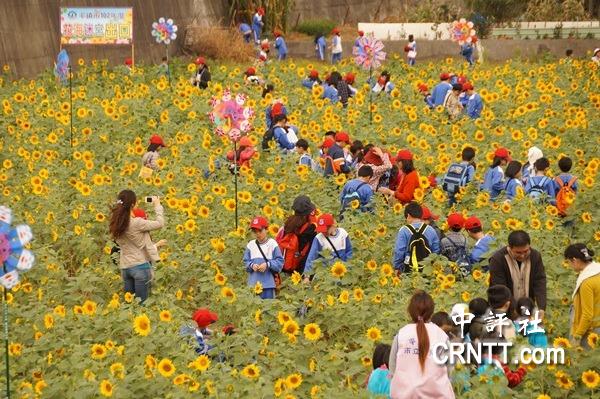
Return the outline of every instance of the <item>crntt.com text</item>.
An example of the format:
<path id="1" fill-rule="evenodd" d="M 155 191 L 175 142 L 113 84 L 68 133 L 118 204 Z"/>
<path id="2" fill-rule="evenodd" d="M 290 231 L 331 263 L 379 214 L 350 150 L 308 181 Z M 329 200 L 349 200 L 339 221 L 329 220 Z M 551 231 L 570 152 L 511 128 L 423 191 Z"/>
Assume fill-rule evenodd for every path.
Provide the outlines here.
<path id="1" fill-rule="evenodd" d="M 433 346 L 432 350 L 435 362 L 439 364 L 480 364 L 486 360 L 497 356 L 499 361 L 505 364 L 509 363 L 509 350 L 513 345 L 508 342 L 480 342 L 475 344 L 469 343 L 439 343 Z M 565 360 L 564 348 L 538 348 L 522 347 L 511 359 L 514 364 L 564 364 Z"/>

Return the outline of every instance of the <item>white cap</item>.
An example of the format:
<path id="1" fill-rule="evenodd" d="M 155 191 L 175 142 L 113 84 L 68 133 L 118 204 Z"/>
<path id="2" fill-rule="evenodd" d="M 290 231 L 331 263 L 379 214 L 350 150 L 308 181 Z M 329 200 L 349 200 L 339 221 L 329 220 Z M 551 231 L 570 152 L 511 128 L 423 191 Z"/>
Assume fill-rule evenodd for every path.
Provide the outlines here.
<path id="1" fill-rule="evenodd" d="M 600 53 L 600 48 L 595 48 L 593 53 L 594 57 L 599 51 Z"/>

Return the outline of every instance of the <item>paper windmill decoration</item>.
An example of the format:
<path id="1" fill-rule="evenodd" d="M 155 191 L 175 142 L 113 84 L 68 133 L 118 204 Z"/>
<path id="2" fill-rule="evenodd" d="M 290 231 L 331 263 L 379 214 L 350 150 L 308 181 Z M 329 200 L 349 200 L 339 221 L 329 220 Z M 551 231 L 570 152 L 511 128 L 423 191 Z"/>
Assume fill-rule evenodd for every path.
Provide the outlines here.
<path id="1" fill-rule="evenodd" d="M 62 49 L 57 56 L 57 60 L 55 66 L 54 72 L 55 76 L 60 79 L 61 83 L 65 84 L 68 78 L 69 57 L 67 51 L 64 49 Z"/>
<path id="2" fill-rule="evenodd" d="M 473 22 L 469 21 L 462 17 L 461 19 L 452 23 L 450 27 L 450 35 L 452 40 L 459 43 L 459 44 L 470 43 L 476 38 L 476 32 L 473 28 L 474 26 Z"/>
<path id="3" fill-rule="evenodd" d="M 254 111 L 250 106 L 245 106 L 246 100 L 246 96 L 240 93 L 234 96 L 228 88 L 224 90 L 221 98 L 212 98 L 210 103 L 213 108 L 209 115 L 210 121 L 216 125 L 215 133 L 220 136 L 227 135 L 231 140 L 236 141 L 244 134 L 250 131 L 252 127 L 252 120 L 254 116 Z"/>
<path id="4" fill-rule="evenodd" d="M 12 214 L 10 209 L 4 206 L 0 206 L 0 267 L 0 284 L 8 289 L 14 287 L 19 281 L 19 273 L 28 270 L 33 266 L 34 260 L 34 256 L 32 252 L 23 247 L 30 242 L 33 236 L 29 225 L 21 225 L 11 228 Z"/>
<path id="5" fill-rule="evenodd" d="M 382 42 L 377 39 L 376 40 L 372 34 L 367 36 L 363 36 L 359 41 L 359 45 L 353 47 L 353 55 L 355 58 L 355 63 L 364 69 L 367 70 L 375 69 L 381 66 L 386 57 L 386 52 L 383 51 L 384 46 Z"/>
<path id="6" fill-rule="evenodd" d="M 173 40 L 177 39 L 177 27 L 172 19 L 166 19 L 162 17 L 157 21 L 152 24 L 152 35 L 155 39 L 157 43 L 162 43 L 168 45 Z"/>

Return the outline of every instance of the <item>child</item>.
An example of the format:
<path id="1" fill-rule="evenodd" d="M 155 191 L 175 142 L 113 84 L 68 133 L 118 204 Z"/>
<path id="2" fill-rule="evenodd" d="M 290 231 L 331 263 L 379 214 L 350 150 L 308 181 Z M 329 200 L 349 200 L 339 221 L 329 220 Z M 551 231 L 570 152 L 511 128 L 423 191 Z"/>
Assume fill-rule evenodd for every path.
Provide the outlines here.
<path id="1" fill-rule="evenodd" d="M 260 85 L 264 84 L 264 80 L 257 76 L 256 75 L 256 69 L 253 67 L 249 67 L 244 73 L 244 81 L 246 85 L 251 84 Z"/>
<path id="2" fill-rule="evenodd" d="M 265 12 L 264 8 L 260 7 L 259 7 L 253 17 L 252 22 L 252 29 L 254 36 L 254 40 L 257 45 L 261 42 L 262 29 L 264 25 L 264 22 L 262 21 L 263 15 L 264 17 Z"/>
<path id="3" fill-rule="evenodd" d="M 451 120 L 454 120 L 459 118 L 463 110 L 463 106 L 459 100 L 459 96 L 462 90 L 462 85 L 458 84 L 452 85 L 452 89 L 447 92 L 446 97 L 443 104 L 447 111 Z"/>
<path id="4" fill-rule="evenodd" d="M 375 348 L 372 359 L 373 370 L 368 378 L 367 389 L 371 394 L 378 395 L 384 395 L 385 397 L 389 397 L 390 387 L 390 380 L 388 377 L 389 372 L 388 369 L 389 359 L 391 350 L 391 346 L 386 344 L 378 344 Z"/>
<path id="5" fill-rule="evenodd" d="M 490 250 L 490 245 L 496 241 L 494 237 L 483 233 L 482 223 L 477 217 L 471 216 L 465 220 L 464 226 L 469 236 L 475 241 L 475 245 L 473 247 L 469 256 L 471 265 L 478 263 L 483 260 L 484 255 Z M 483 266 L 483 270 L 487 271 L 488 267 L 487 265 Z"/>
<path id="6" fill-rule="evenodd" d="M 432 213 L 429 208 L 423 205 L 421 207 L 423 212 L 422 217 L 423 222 L 428 225 L 435 231 L 437 236 L 441 243 L 441 240 L 444 236 L 444 234 L 439 227 L 436 222 L 439 218 L 439 216 Z"/>
<path id="7" fill-rule="evenodd" d="M 331 77 L 328 77 L 323 84 L 324 92 L 323 90 L 322 98 L 325 99 L 329 99 L 332 104 L 336 104 L 339 100 L 339 96 L 338 91 L 335 84 L 332 80 Z"/>
<path id="8" fill-rule="evenodd" d="M 485 316 L 489 315 L 489 305 L 487 301 L 483 298 L 475 298 L 469 302 L 469 312 L 474 316 L 469 325 L 468 332 L 468 337 L 471 342 L 478 340 L 480 340 L 485 332 L 486 325 Z"/>
<path id="9" fill-rule="evenodd" d="M 296 148 L 296 152 L 300 155 L 298 162 L 299 165 L 305 165 L 309 168 L 314 171 L 318 171 L 320 169 L 317 163 L 313 160 L 308 152 L 308 146 L 309 148 L 308 142 L 304 139 L 300 139 L 295 143 Z"/>
<path id="10" fill-rule="evenodd" d="M 264 217 L 258 216 L 251 221 L 250 227 L 256 239 L 252 240 L 247 244 L 243 259 L 248 276 L 247 285 L 256 289 L 259 284 L 263 288 L 259 294 L 262 299 L 274 299 L 276 286 L 275 281 L 275 275 L 282 271 L 283 263 L 283 257 L 277 243 L 274 239 L 268 237 L 267 229 L 269 225 L 267 220 Z"/>
<path id="11" fill-rule="evenodd" d="M 287 110 L 285 106 L 281 100 L 277 99 L 273 101 L 273 104 L 269 105 L 265 108 L 265 117 L 266 125 L 268 129 L 272 127 L 274 118 L 279 115 L 287 116 Z"/>
<path id="12" fill-rule="evenodd" d="M 343 213 L 346 208 L 355 200 L 359 202 L 359 209 L 364 212 L 370 210 L 369 203 L 373 195 L 373 190 L 369 184 L 369 182 L 373 175 L 373 169 L 367 165 L 363 165 L 358 171 L 358 178 L 348 181 L 344 186 L 340 195 L 341 207 L 341 213 Z"/>
<path id="13" fill-rule="evenodd" d="M 572 166 L 572 160 L 568 157 L 561 157 L 558 162 L 558 166 L 561 171 L 562 172 L 553 179 L 556 196 L 556 205 L 560 216 L 564 217 L 568 208 L 573 202 L 578 189 L 577 181 L 577 177 L 569 173 Z"/>
<path id="14" fill-rule="evenodd" d="M 388 94 L 395 88 L 394 84 L 390 82 L 391 77 L 389 73 L 387 71 L 383 71 L 375 84 L 373 85 L 372 90 L 373 92 L 378 94 L 383 92 L 387 94 Z"/>
<path id="15" fill-rule="evenodd" d="M 239 30 L 242 35 L 245 42 L 246 43 L 250 43 L 252 36 L 252 28 L 247 23 L 243 22 L 244 23 L 240 23 Z"/>
<path id="16" fill-rule="evenodd" d="M 462 55 L 471 67 L 474 63 L 473 56 L 474 51 L 474 47 L 472 43 L 465 43 L 461 45 L 461 48 L 460 53 Z"/>
<path id="17" fill-rule="evenodd" d="M 471 267 L 469 260 L 467 248 L 467 239 L 461 232 L 464 226 L 465 219 L 461 213 L 453 213 L 448 216 L 447 223 L 449 230 L 445 237 L 441 239 L 440 246 L 442 255 L 452 262 L 455 262 L 460 271 L 463 275 L 467 275 L 470 271 Z"/>
<path id="18" fill-rule="evenodd" d="M 320 61 L 324 61 L 325 59 L 326 40 L 324 34 L 320 33 L 315 36 L 316 37 L 314 41 L 315 45 L 315 50 L 317 58 Z"/>
<path id="19" fill-rule="evenodd" d="M 167 147 L 162 138 L 158 135 L 154 134 L 150 139 L 150 143 L 145 154 L 144 154 L 142 158 L 142 162 L 143 166 L 150 168 L 156 172 L 159 168 L 157 162 L 159 158 L 159 151 L 161 147 Z"/>
<path id="20" fill-rule="evenodd" d="M 424 103 L 430 108 L 434 108 L 434 104 L 432 96 L 429 92 L 427 85 L 423 83 L 422 83 L 418 85 L 419 94 L 423 95 Z"/>
<path id="21" fill-rule="evenodd" d="M 332 64 L 336 65 L 335 64 L 341 61 L 343 52 L 342 47 L 342 41 L 340 31 L 338 28 L 334 28 L 332 32 L 333 37 L 332 38 L 331 47 L 332 57 Z"/>
<path id="22" fill-rule="evenodd" d="M 534 146 L 529 148 L 527 156 L 527 162 L 523 165 L 522 172 L 522 178 L 523 184 L 526 184 L 530 176 L 535 175 L 534 163 L 539 159 L 543 157 L 543 153 L 538 147 Z"/>
<path id="23" fill-rule="evenodd" d="M 491 345 L 491 351 L 492 355 L 490 358 L 488 351 L 484 351 L 482 355 L 482 364 L 477 368 L 477 375 L 490 377 L 488 379 L 488 383 L 493 384 L 495 380 L 494 376 L 504 376 L 508 384 L 508 387 L 513 388 L 519 385 L 522 381 L 526 373 L 526 369 L 522 366 L 517 369 L 517 371 L 511 371 L 508 366 L 501 362 L 504 345 Z M 483 336 L 481 340 L 484 343 L 495 344 L 507 342 L 503 337 L 498 337 L 494 331 L 490 333 L 486 332 Z"/>
<path id="24" fill-rule="evenodd" d="M 127 72 L 131 73 L 133 70 L 133 59 L 131 58 L 126 58 L 124 62 L 124 64 L 126 68 Z"/>
<path id="25" fill-rule="evenodd" d="M 481 188 L 489 193 L 491 198 L 494 199 L 498 196 L 505 187 L 504 182 L 504 170 L 501 168 L 506 165 L 511 160 L 509 152 L 506 148 L 500 147 L 495 150 L 493 162 L 485 174 L 483 183 Z"/>
<path id="26" fill-rule="evenodd" d="M 407 54 L 407 62 L 409 66 L 414 66 L 416 62 L 417 49 L 416 40 L 415 42 L 414 37 L 412 34 L 408 36 L 408 43 L 404 50 Z"/>
<path id="27" fill-rule="evenodd" d="M 316 85 L 322 85 L 322 81 L 319 79 L 319 75 L 318 71 L 314 70 L 311 70 L 308 77 L 303 80 L 302 82 L 302 86 L 311 90 Z"/>
<path id="28" fill-rule="evenodd" d="M 546 172 L 549 168 L 550 164 L 547 158 L 543 157 L 534 162 L 535 175 L 529 178 L 525 187 L 525 190 L 529 197 L 539 200 L 546 195 L 548 202 L 555 204 L 555 184 L 553 180 L 546 176 Z"/>
<path id="29" fill-rule="evenodd" d="M 232 162 L 237 161 L 237 167 L 245 166 L 249 168 L 252 166 L 250 162 L 256 152 L 253 144 L 251 140 L 248 136 L 244 136 L 239 139 L 237 153 L 231 150 L 226 155 L 228 160 Z M 233 172 L 232 168 L 229 169 Z"/>
<path id="30" fill-rule="evenodd" d="M 258 63 L 263 65 L 268 63 L 268 57 L 270 50 L 270 45 L 267 39 L 265 39 L 260 45 L 260 50 L 258 54 Z"/>
<path id="31" fill-rule="evenodd" d="M 199 355 L 206 355 L 214 346 L 209 345 L 204 337 L 212 335 L 212 331 L 207 328 L 218 320 L 217 314 L 212 312 L 208 309 L 202 308 L 196 310 L 192 316 L 192 320 L 195 321 L 197 326 L 194 330 L 194 337 L 195 337 L 197 346 L 195 352 Z"/>
<path id="32" fill-rule="evenodd" d="M 548 340 L 543 328 L 541 324 L 535 325 L 530 321 L 536 318 L 536 312 L 534 303 L 530 297 L 522 297 L 517 302 L 517 313 L 519 316 L 515 321 L 515 327 L 517 332 L 528 338 L 528 343 L 534 347 L 545 348 L 548 346 Z"/>
<path id="33" fill-rule="evenodd" d="M 273 137 L 276 142 L 281 150 L 285 152 L 290 152 L 295 149 L 295 145 L 298 140 L 297 134 L 296 133 L 297 129 L 295 127 L 287 125 L 287 117 L 281 114 L 274 117 L 273 122 Z"/>
<path id="34" fill-rule="evenodd" d="M 450 83 L 451 75 L 448 73 L 441 73 L 440 76 L 440 82 L 433 89 L 431 95 L 433 99 L 433 103 L 434 107 L 436 107 L 444 104 L 445 99 L 448 92 L 452 89 L 452 85 Z"/>
<path id="35" fill-rule="evenodd" d="M 278 60 L 281 61 L 285 60 L 287 56 L 288 51 L 286 43 L 283 37 L 282 36 L 281 32 L 277 31 L 274 32 L 275 40 L 275 48 L 277 49 L 278 53 Z"/>
<path id="36" fill-rule="evenodd" d="M 362 42 L 363 40 L 364 35 L 364 31 L 360 30 L 357 33 L 359 34 L 355 40 L 354 45 L 353 47 L 357 47 L 359 48 L 363 46 Z"/>
<path id="37" fill-rule="evenodd" d="M 491 312 L 486 315 L 486 318 L 493 317 L 495 324 L 494 331 L 497 337 L 502 337 L 511 342 L 515 341 L 516 333 L 515 326 L 509 317 L 510 317 L 512 311 L 511 304 L 511 292 L 508 287 L 501 285 L 495 285 L 488 288 L 487 292 L 488 296 L 488 302 L 490 306 Z M 499 315 L 504 314 L 502 323 L 500 323 Z"/>
<path id="38" fill-rule="evenodd" d="M 478 93 L 474 91 L 474 86 L 469 82 L 463 83 L 463 89 L 467 100 L 465 107 L 465 111 L 468 117 L 472 119 L 478 119 L 481 114 L 483 106 L 482 98 Z"/>
<path id="39" fill-rule="evenodd" d="M 196 57 L 195 64 L 197 65 L 197 69 L 191 83 L 195 86 L 206 90 L 211 79 L 211 75 L 209 69 L 207 65 L 204 57 Z"/>
<path id="40" fill-rule="evenodd" d="M 451 164 L 442 181 L 442 187 L 448 196 L 449 202 L 449 206 L 452 206 L 456 201 L 455 197 L 457 193 L 459 193 L 461 187 L 464 187 L 475 179 L 475 166 L 474 159 L 476 154 L 474 149 L 470 147 L 466 147 L 462 150 L 461 157 L 461 162 Z"/>
<path id="41" fill-rule="evenodd" d="M 446 312 L 441 311 L 433 314 L 431 318 L 431 322 L 439 327 L 447 334 L 449 339 L 453 342 L 461 339 L 456 333 L 456 325 L 453 321 L 450 315 Z"/>
<path id="42" fill-rule="evenodd" d="M 517 191 L 520 187 L 522 190 L 521 174 L 522 164 L 517 161 L 510 161 L 507 166 L 505 171 L 506 179 L 505 190 L 507 202 L 513 200 L 517 195 Z"/>
<path id="43" fill-rule="evenodd" d="M 331 251 L 332 258 L 327 260 L 327 264 L 331 264 L 336 258 L 344 262 L 352 258 L 352 247 L 349 235 L 345 229 L 336 226 L 336 222 L 332 214 L 323 214 L 318 218 L 316 230 L 318 234 L 314 239 L 306 261 L 304 272 L 305 282 L 309 281 L 309 276 L 313 268 L 313 263 L 319 258 L 324 258 L 320 253 L 325 249 Z"/>
<path id="44" fill-rule="evenodd" d="M 344 77 L 344 80 L 347 84 L 350 92 L 350 96 L 353 97 L 358 91 L 358 89 L 357 89 L 352 86 L 355 82 L 355 76 L 352 72 L 348 72 Z"/>

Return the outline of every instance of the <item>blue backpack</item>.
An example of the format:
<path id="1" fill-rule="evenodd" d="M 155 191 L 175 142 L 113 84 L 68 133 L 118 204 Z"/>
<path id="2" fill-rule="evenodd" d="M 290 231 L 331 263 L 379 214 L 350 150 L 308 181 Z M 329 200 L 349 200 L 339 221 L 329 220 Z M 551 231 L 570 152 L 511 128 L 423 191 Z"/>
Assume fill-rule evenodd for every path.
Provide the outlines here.
<path id="1" fill-rule="evenodd" d="M 446 174 L 443 179 L 442 184 L 443 189 L 450 194 L 455 194 L 459 192 L 460 187 L 464 187 L 468 183 L 467 178 L 468 167 L 471 165 L 462 163 L 454 163 L 450 165 L 450 166 Z"/>
<path id="2" fill-rule="evenodd" d="M 542 196 L 546 194 L 544 187 L 549 180 L 549 178 L 545 176 L 543 176 L 536 185 L 534 183 L 527 193 L 529 197 L 534 198 L 532 199 L 540 200 Z M 532 182 L 533 183 L 535 181 L 533 176 L 529 178 Z"/>
<path id="3" fill-rule="evenodd" d="M 359 193 L 360 188 L 367 184 L 366 182 L 362 182 L 362 183 L 358 185 L 354 191 L 347 194 L 342 198 L 341 203 L 341 212 L 343 213 L 344 210 L 349 206 L 352 201 L 356 200 L 360 203 L 361 201 Z M 363 204 L 360 204 L 359 208 L 361 209 L 363 208 Z"/>

